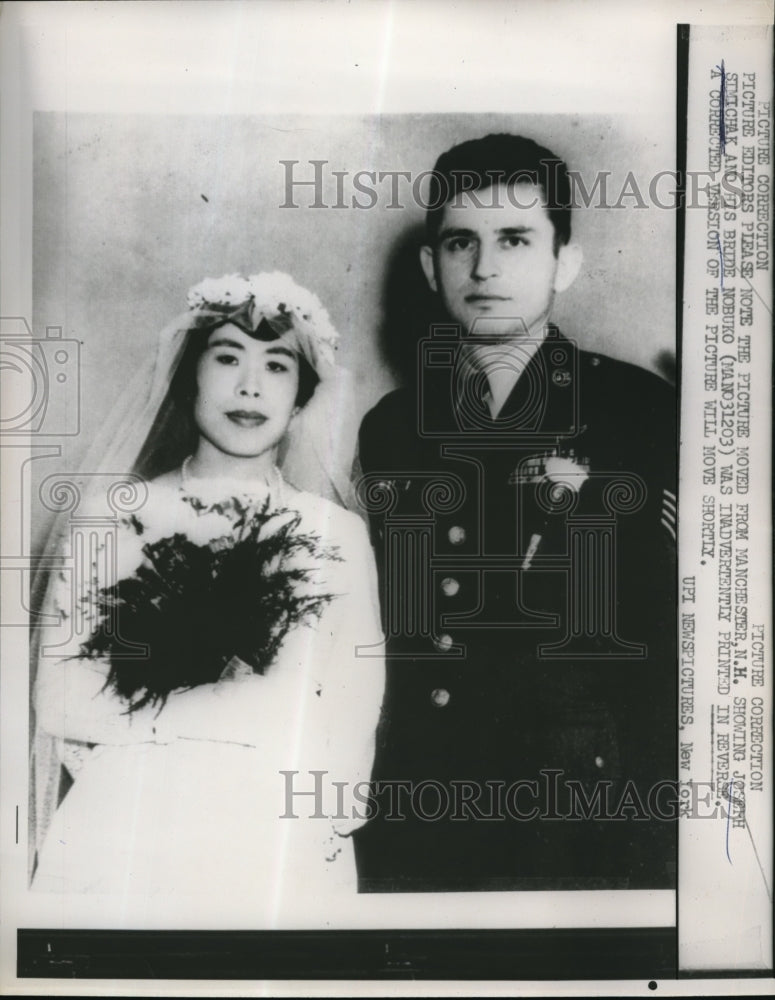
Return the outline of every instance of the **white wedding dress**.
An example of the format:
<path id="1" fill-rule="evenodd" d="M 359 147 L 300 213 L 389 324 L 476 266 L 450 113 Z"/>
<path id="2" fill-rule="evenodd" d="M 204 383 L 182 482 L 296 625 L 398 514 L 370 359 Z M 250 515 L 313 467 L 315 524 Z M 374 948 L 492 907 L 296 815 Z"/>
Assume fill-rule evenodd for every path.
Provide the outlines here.
<path id="1" fill-rule="evenodd" d="M 41 737 L 52 736 L 75 780 L 51 818 L 40 845 L 32 889 L 156 898 L 204 893 L 214 901 L 240 900 L 243 909 L 266 917 L 281 910 L 284 900 L 357 892 L 351 832 L 365 821 L 365 784 L 359 800 L 352 790 L 369 780 L 385 675 L 373 556 L 362 520 L 328 501 L 282 484 L 284 496 L 273 498 L 277 507 L 299 512 L 299 530 L 317 535 L 325 547 L 336 546 L 339 558 L 318 564 L 307 586 L 333 596 L 319 617 L 289 631 L 272 666 L 261 676 L 244 671 L 218 682 L 172 693 L 161 711 L 149 706 L 127 714 L 125 702 L 105 687 L 108 663 L 80 656 L 76 637 L 59 657 L 41 656 L 34 699 Z M 225 484 L 199 484 L 187 489 L 151 482 L 141 521 L 162 536 L 181 531 L 193 539 L 209 529 L 183 498 L 193 492 L 207 501 Z M 118 530 L 117 579 L 137 565 L 141 541 L 126 523 Z M 55 600 L 66 615 L 74 612 L 73 594 L 59 583 Z"/>

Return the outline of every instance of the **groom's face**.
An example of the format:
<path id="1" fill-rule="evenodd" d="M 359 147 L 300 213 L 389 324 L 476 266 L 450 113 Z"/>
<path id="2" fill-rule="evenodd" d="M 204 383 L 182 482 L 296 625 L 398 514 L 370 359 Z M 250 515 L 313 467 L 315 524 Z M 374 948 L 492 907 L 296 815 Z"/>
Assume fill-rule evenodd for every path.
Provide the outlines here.
<path id="1" fill-rule="evenodd" d="M 510 186 L 498 185 L 459 196 L 445 206 L 435 246 L 421 248 L 421 262 L 431 288 L 438 293 L 449 315 L 468 332 L 476 332 L 475 320 L 483 321 L 481 327 L 505 337 L 518 337 L 538 331 L 548 319 L 556 291 L 566 287 L 569 247 L 563 246 L 555 253 L 555 230 L 546 208 L 542 188 L 530 183 L 518 183 Z"/>

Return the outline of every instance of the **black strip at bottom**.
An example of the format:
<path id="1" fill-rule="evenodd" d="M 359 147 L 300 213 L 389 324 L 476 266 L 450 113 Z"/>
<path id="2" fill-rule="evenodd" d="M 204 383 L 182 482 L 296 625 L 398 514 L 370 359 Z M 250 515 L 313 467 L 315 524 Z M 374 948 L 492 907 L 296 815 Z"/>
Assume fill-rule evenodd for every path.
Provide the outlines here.
<path id="1" fill-rule="evenodd" d="M 629 928 L 623 929 L 507 930 L 459 931 L 114 931 L 18 929 L 18 977 L 173 979 L 301 979 L 431 979 L 446 980 L 675 979 L 677 971 L 676 928 Z"/>

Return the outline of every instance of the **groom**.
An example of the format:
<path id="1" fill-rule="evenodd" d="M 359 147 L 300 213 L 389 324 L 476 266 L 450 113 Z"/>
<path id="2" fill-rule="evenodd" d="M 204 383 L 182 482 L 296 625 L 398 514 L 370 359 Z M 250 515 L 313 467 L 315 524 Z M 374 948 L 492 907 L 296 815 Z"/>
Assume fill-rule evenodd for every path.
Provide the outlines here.
<path id="1" fill-rule="evenodd" d="M 503 134 L 461 143 L 439 157 L 433 175 L 420 265 L 438 304 L 438 319 L 419 346 L 415 381 L 385 396 L 365 417 L 360 430 L 361 494 L 369 515 L 380 573 L 388 660 L 388 681 L 374 775 L 373 820 L 357 835 L 359 874 L 365 891 L 437 891 L 536 888 L 655 888 L 673 885 L 675 865 L 675 543 L 676 453 L 675 400 L 669 384 L 645 370 L 577 347 L 551 323 L 552 302 L 577 278 L 583 255 L 572 237 L 570 183 L 565 163 L 529 138 Z"/>

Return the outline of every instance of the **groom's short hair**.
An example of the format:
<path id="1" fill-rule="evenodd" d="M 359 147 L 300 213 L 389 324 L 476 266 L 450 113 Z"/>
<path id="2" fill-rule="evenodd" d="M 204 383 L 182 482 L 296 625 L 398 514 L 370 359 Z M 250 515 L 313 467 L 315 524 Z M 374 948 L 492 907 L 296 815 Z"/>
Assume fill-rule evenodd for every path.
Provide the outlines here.
<path id="1" fill-rule="evenodd" d="M 439 157 L 431 174 L 426 222 L 428 245 L 435 245 L 446 205 L 466 192 L 483 190 L 496 184 L 533 183 L 542 190 L 550 219 L 554 228 L 555 253 L 571 239 L 571 189 L 567 166 L 564 161 L 547 148 L 526 137 L 507 133 L 496 133 L 455 145 Z"/>

